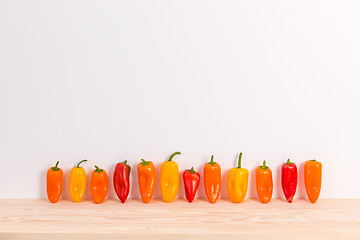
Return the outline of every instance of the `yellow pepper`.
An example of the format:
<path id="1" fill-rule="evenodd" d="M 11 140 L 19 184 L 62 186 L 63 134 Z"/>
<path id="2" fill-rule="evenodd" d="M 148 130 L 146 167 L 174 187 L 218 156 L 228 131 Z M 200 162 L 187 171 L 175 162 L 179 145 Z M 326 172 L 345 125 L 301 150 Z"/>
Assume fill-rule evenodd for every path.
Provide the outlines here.
<path id="1" fill-rule="evenodd" d="M 80 166 L 81 163 L 86 161 L 88 160 L 83 160 L 79 162 L 77 166 L 73 168 L 70 172 L 69 181 L 69 189 L 70 195 L 73 201 L 77 203 L 82 201 L 83 198 L 85 193 L 86 187 L 86 175 L 85 170 L 81 167 Z"/>
<path id="2" fill-rule="evenodd" d="M 179 172 L 177 163 L 172 161 L 172 159 L 175 155 L 180 154 L 182 153 L 179 152 L 175 152 L 170 156 L 169 160 L 165 162 L 161 165 L 160 174 L 160 185 L 162 197 L 165 202 L 169 203 L 174 200 L 177 195 L 179 186 Z"/>
<path id="3" fill-rule="evenodd" d="M 241 165 L 242 151 L 239 156 L 238 165 L 236 168 L 233 168 L 229 171 L 227 179 L 227 183 L 228 193 L 231 201 L 235 203 L 239 203 L 243 201 L 244 200 L 247 193 L 249 172 L 246 168 L 241 168 Z"/>

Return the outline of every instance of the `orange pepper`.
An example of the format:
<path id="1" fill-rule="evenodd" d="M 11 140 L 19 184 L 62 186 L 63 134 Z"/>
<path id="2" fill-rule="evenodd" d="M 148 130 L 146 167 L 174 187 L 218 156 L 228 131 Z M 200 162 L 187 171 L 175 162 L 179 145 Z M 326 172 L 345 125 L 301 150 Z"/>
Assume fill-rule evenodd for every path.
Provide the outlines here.
<path id="1" fill-rule="evenodd" d="M 107 194 L 108 188 L 108 177 L 106 171 L 102 169 L 95 165 L 96 169 L 92 172 L 90 182 L 90 190 L 92 198 L 95 203 L 102 203 L 104 200 Z"/>
<path id="2" fill-rule="evenodd" d="M 153 195 L 156 177 L 155 169 L 154 165 L 152 161 L 146 161 L 143 159 L 140 160 L 143 161 L 138 164 L 138 180 L 140 192 L 141 197 L 144 203 L 147 203 L 152 199 Z"/>
<path id="3" fill-rule="evenodd" d="M 261 202 L 263 203 L 267 203 L 271 200 L 273 191 L 273 184 L 272 173 L 271 169 L 267 166 L 265 161 L 263 161 L 263 165 L 256 168 L 256 185 L 257 193 Z"/>
<path id="4" fill-rule="evenodd" d="M 212 155 L 211 160 L 211 161 L 205 164 L 204 169 L 204 182 L 206 195 L 210 203 L 215 203 L 219 197 L 220 196 L 221 184 L 221 168 L 219 164 L 213 161 L 214 155 Z"/>
<path id="5" fill-rule="evenodd" d="M 63 177 L 63 173 L 62 169 L 58 168 L 59 161 L 57 161 L 56 165 L 48 170 L 47 173 L 47 195 L 50 202 L 55 203 L 57 202 L 60 197 L 62 190 Z"/>
<path id="6" fill-rule="evenodd" d="M 319 197 L 321 188 L 322 170 L 322 164 L 319 162 L 315 160 L 309 160 L 305 162 L 304 169 L 304 178 L 307 195 L 311 203 L 315 203 Z"/>

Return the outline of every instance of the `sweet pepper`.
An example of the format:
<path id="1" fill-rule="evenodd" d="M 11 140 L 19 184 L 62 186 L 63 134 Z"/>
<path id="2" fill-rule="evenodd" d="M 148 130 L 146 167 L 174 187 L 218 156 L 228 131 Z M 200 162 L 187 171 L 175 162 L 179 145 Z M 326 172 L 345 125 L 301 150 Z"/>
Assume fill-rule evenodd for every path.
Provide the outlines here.
<path id="1" fill-rule="evenodd" d="M 143 159 L 140 160 L 143 161 L 138 164 L 138 179 L 140 194 L 142 199 L 144 203 L 147 203 L 152 199 L 153 195 L 156 177 L 155 169 L 154 165 L 152 161 L 146 161 Z"/>
<path id="2" fill-rule="evenodd" d="M 125 202 L 128 196 L 130 188 L 130 180 L 129 180 L 131 168 L 127 163 L 126 159 L 123 163 L 119 162 L 116 166 L 114 171 L 113 180 L 114 188 L 116 193 L 118 197 L 121 201 L 123 203 Z"/>
<path id="3" fill-rule="evenodd" d="M 247 192 L 249 171 L 246 169 L 241 167 L 241 164 L 242 152 L 240 152 L 238 160 L 238 166 L 235 168 L 230 169 L 227 179 L 227 185 L 229 197 L 231 201 L 235 203 L 239 203 L 243 201 L 245 199 Z"/>
<path id="4" fill-rule="evenodd" d="M 214 155 L 212 155 L 211 160 L 211 161 L 205 164 L 204 169 L 204 180 L 205 192 L 208 199 L 210 203 L 215 203 L 219 197 L 220 196 L 221 184 L 221 169 L 220 165 L 216 162 L 213 161 Z"/>
<path id="5" fill-rule="evenodd" d="M 266 165 L 266 161 L 264 160 L 262 166 L 258 166 L 256 169 L 256 185 L 257 193 L 259 198 L 262 203 L 267 203 L 271 200 L 273 191 L 273 184 L 272 173 L 271 169 L 267 166 Z"/>
<path id="6" fill-rule="evenodd" d="M 308 198 L 309 199 L 311 203 L 315 203 L 319 197 L 321 188 L 322 168 L 322 164 L 319 162 L 315 160 L 310 160 L 305 162 L 304 169 L 304 178 L 306 191 Z"/>
<path id="7" fill-rule="evenodd" d="M 58 168 L 59 161 L 57 161 L 56 165 L 48 170 L 47 173 L 47 195 L 50 202 L 55 203 L 59 200 L 62 191 L 63 177 L 63 173 L 62 169 Z"/>
<path id="8" fill-rule="evenodd" d="M 85 171 L 81 166 L 80 168 L 80 164 L 87 161 L 88 160 L 83 160 L 78 163 L 76 167 L 72 168 L 70 172 L 69 179 L 69 189 L 70 195 L 73 201 L 77 203 L 82 201 L 83 198 L 86 190 L 86 175 Z"/>
<path id="9" fill-rule="evenodd" d="M 174 152 L 167 161 L 163 162 L 161 166 L 160 173 L 160 185 L 161 193 L 162 197 L 165 202 L 169 203 L 173 201 L 177 195 L 179 186 L 179 172 L 177 163 L 173 161 L 172 160 L 175 155 L 182 154 L 179 152 Z"/>
<path id="10" fill-rule="evenodd" d="M 288 158 L 287 162 L 282 165 L 281 174 L 281 179 L 282 187 L 285 197 L 289 203 L 291 203 L 294 197 L 296 192 L 298 176 L 296 163 L 291 162 Z"/>
<path id="11" fill-rule="evenodd" d="M 200 178 L 200 174 L 194 170 L 193 166 L 191 169 L 188 169 L 184 171 L 183 176 L 184 185 L 186 198 L 187 199 L 189 203 L 191 203 L 195 197 L 197 191 L 199 186 Z"/>
<path id="12" fill-rule="evenodd" d="M 92 172 L 90 182 L 90 190 L 92 198 L 95 203 L 102 203 L 104 200 L 107 194 L 108 188 L 108 179 L 106 171 L 102 169 L 95 165 L 96 169 Z"/>

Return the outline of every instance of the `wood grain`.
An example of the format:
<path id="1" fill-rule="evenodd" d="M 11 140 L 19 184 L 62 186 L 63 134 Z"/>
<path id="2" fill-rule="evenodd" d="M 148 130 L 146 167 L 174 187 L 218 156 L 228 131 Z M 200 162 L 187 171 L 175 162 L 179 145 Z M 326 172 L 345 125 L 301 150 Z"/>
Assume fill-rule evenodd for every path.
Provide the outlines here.
<path id="1" fill-rule="evenodd" d="M 268 204 L 262 204 L 255 200 L 248 200 L 238 205 L 225 200 L 220 200 L 215 205 L 199 199 L 190 204 L 179 199 L 171 203 L 165 203 L 159 200 L 153 200 L 147 205 L 134 198 L 123 204 L 116 200 L 107 200 L 102 204 L 95 204 L 89 201 L 85 201 L 77 204 L 67 200 L 63 200 L 55 204 L 51 204 L 46 200 L 0 200 L 0 239 L 99 239 L 99 237 L 108 239 L 237 239 L 241 237 L 245 239 L 360 239 L 360 199 L 354 200 L 332 200 L 320 199 L 316 204 L 312 204 L 305 200 L 296 200 L 291 204 L 281 200 L 274 199 Z"/>

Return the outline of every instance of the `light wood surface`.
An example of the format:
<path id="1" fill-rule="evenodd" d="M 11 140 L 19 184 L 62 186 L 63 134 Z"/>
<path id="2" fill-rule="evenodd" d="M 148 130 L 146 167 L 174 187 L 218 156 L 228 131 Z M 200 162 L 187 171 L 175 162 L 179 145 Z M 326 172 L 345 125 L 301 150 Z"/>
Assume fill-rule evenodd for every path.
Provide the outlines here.
<path id="1" fill-rule="evenodd" d="M 116 200 L 108 200 L 101 204 L 95 204 L 89 201 L 85 201 L 77 204 L 67 200 L 62 200 L 56 204 L 52 204 L 45 200 L 0 200 L 0 239 L 100 239 L 241 239 L 281 239 L 360 239 L 360 200 L 332 200 L 320 199 L 316 204 L 312 204 L 305 200 L 296 200 L 290 204 L 282 200 L 273 199 L 269 204 L 262 204 L 256 200 L 248 200 L 237 205 L 226 200 L 220 200 L 215 205 L 199 199 L 190 204 L 180 198 L 172 203 L 165 203 L 159 200 L 152 200 L 148 205 L 132 198 L 123 204 Z"/>

